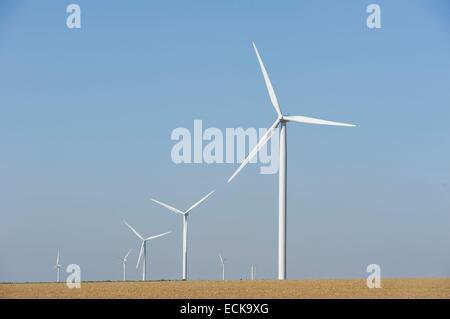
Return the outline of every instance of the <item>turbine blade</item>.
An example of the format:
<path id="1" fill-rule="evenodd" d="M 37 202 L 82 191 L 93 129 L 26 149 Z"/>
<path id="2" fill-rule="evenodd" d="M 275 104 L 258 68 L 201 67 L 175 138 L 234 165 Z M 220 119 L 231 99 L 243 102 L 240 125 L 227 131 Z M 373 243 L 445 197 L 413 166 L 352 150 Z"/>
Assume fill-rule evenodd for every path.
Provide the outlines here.
<path id="1" fill-rule="evenodd" d="M 149 237 L 145 239 L 145 241 L 153 239 L 164 236 L 172 232 L 170 231 L 168 232 L 166 232 L 158 235 L 152 236 Z"/>
<path id="2" fill-rule="evenodd" d="M 278 118 L 274 123 L 261 138 L 259 142 L 257 144 L 251 151 L 247 157 L 241 164 L 237 170 L 234 173 L 227 181 L 228 183 L 232 181 L 237 175 L 245 166 L 257 153 L 267 142 L 273 135 L 280 121 Z"/>
<path id="3" fill-rule="evenodd" d="M 282 114 L 275 93 L 268 75 L 262 60 L 260 56 L 257 48 L 254 42 L 253 41 L 253 46 L 258 59 L 261 70 L 263 74 L 264 79 L 272 104 L 276 111 L 279 117 L 280 116 L 281 118 Z"/>
<path id="4" fill-rule="evenodd" d="M 185 213 L 188 213 L 193 209 L 199 205 L 203 202 L 207 200 L 215 191 L 213 190 L 197 202 L 190 207 L 189 208 Z"/>
<path id="5" fill-rule="evenodd" d="M 131 252 L 132 250 L 131 248 L 126 255 L 125 254 L 124 260 L 126 260 Z"/>
<path id="6" fill-rule="evenodd" d="M 151 198 L 152 201 L 168 209 L 173 212 L 181 214 L 185 214 L 180 210 L 178 209 L 166 204 L 159 201 L 155 199 Z"/>
<path id="7" fill-rule="evenodd" d="M 59 263 L 60 256 L 59 249 L 57 252 L 56 265 L 60 264 Z"/>
<path id="8" fill-rule="evenodd" d="M 141 243 L 140 251 L 138 259 L 136 266 L 136 270 L 138 268 L 143 252 L 144 248 L 145 240 L 142 240 L 142 245 Z"/>
<path id="9" fill-rule="evenodd" d="M 224 263 L 224 261 L 220 253 L 219 256 L 219 257 L 222 264 Z"/>
<path id="10" fill-rule="evenodd" d="M 133 233 L 141 239 L 144 240 L 144 239 L 132 226 L 125 221 L 124 222 L 133 232 Z"/>
<path id="11" fill-rule="evenodd" d="M 320 119 L 302 116 L 284 116 L 283 119 L 289 121 L 300 123 L 312 124 L 321 125 L 339 126 L 348 127 L 355 127 L 356 125 L 338 122 L 331 121 Z"/>

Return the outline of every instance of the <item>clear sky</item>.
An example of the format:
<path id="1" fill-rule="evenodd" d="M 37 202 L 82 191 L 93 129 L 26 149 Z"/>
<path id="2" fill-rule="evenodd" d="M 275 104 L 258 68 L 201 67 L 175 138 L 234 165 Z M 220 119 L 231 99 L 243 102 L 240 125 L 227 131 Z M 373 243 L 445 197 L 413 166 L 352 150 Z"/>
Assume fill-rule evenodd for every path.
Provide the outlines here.
<path id="1" fill-rule="evenodd" d="M 355 129 L 314 126 L 290 125 L 288 135 L 288 278 L 327 278 L 364 277 L 367 264 L 378 263 L 384 276 L 450 276 L 450 5 L 445 0 L 301 1 L 71 1 L 81 6 L 82 29 L 70 31 L 66 26 L 68 1 L 0 1 L 0 281 L 53 281 L 56 250 L 61 249 L 61 264 L 79 263 L 83 280 L 111 280 L 121 278 L 120 257 L 133 247 L 128 270 L 128 278 L 139 279 L 135 266 L 139 241 L 122 223 L 124 218 L 146 236 L 172 230 L 172 234 L 149 244 L 149 278 L 179 279 L 181 272 L 181 219 L 148 200 L 153 196 L 183 210 L 214 188 L 215 196 L 191 214 L 189 229 L 189 274 L 192 279 L 215 279 L 220 277 L 219 251 L 228 259 L 227 278 L 236 279 L 249 277 L 251 263 L 256 264 L 258 278 L 275 278 L 277 267 L 278 175 L 260 175 L 257 163 L 249 166 L 230 184 L 225 183 L 238 164 L 174 164 L 170 159 L 172 130 L 178 127 L 192 128 L 194 119 L 202 119 L 205 127 L 269 127 L 275 116 L 250 42 L 256 41 L 284 112 L 359 124 Z M 366 6 L 377 2 L 382 8 L 382 29 L 368 30 Z"/>

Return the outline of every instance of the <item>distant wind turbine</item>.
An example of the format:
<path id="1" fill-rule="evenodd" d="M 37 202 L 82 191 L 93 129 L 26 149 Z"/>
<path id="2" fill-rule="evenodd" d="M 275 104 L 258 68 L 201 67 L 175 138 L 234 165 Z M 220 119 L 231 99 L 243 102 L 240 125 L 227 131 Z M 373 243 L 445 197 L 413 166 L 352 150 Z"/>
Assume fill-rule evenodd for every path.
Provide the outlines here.
<path id="1" fill-rule="evenodd" d="M 120 258 L 121 262 L 122 260 L 123 270 L 123 281 L 126 281 L 126 269 L 127 259 L 132 250 L 131 248 L 123 258 Z"/>
<path id="2" fill-rule="evenodd" d="M 256 267 L 253 263 L 251 266 L 251 280 L 255 280 L 256 276 Z"/>
<path id="3" fill-rule="evenodd" d="M 59 263 L 60 261 L 60 253 L 58 249 L 57 254 L 56 262 L 54 268 L 55 270 L 56 268 L 56 281 L 59 282 L 60 282 L 60 268 L 63 266 Z"/>
<path id="4" fill-rule="evenodd" d="M 183 244 L 183 250 L 182 254 L 183 258 L 182 265 L 182 279 L 185 280 L 187 279 L 187 226 L 188 226 L 187 222 L 189 214 L 192 210 L 205 201 L 215 192 L 213 190 L 201 199 L 188 208 L 187 210 L 183 211 L 161 202 L 155 199 L 151 198 L 152 201 L 162 206 L 175 213 L 180 214 L 183 218 L 183 241 L 182 246 Z"/>
<path id="5" fill-rule="evenodd" d="M 222 279 L 224 282 L 225 278 L 225 262 L 226 260 L 221 256 L 223 255 L 219 254 L 219 257 L 222 268 Z"/>
<path id="6" fill-rule="evenodd" d="M 287 205 L 287 179 L 286 175 L 287 165 L 287 135 L 286 131 L 288 122 L 292 122 L 308 124 L 354 127 L 355 125 L 325 120 L 302 116 L 287 116 L 282 114 L 279 104 L 267 72 L 255 44 L 253 43 L 254 50 L 256 54 L 264 79 L 269 95 L 272 104 L 277 114 L 277 118 L 273 124 L 265 134 L 261 138 L 256 145 L 250 152 L 247 158 L 243 161 L 239 167 L 229 179 L 228 183 L 235 178 L 235 177 L 270 139 L 273 135 L 277 127 L 280 126 L 279 143 L 279 154 L 280 158 L 279 165 L 279 227 L 278 250 L 278 279 L 282 280 L 286 279 L 286 227 Z"/>
<path id="7" fill-rule="evenodd" d="M 140 235 L 132 226 L 125 221 L 124 222 L 137 237 L 142 241 L 140 249 L 140 251 L 138 259 L 136 266 L 137 269 L 142 256 L 143 254 L 143 271 L 142 280 L 145 281 L 146 279 L 146 268 L 147 262 L 146 251 L 146 247 L 147 241 L 160 237 L 164 236 L 172 232 L 167 232 L 145 238 Z"/>

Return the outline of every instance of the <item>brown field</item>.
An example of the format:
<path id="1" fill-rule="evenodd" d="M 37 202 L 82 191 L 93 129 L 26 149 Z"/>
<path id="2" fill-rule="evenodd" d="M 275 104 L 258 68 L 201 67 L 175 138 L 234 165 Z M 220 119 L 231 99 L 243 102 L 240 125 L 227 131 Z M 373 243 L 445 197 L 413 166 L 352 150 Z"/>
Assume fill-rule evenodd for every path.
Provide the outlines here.
<path id="1" fill-rule="evenodd" d="M 415 279 L 383 279 L 381 289 L 367 289 L 364 279 L 340 280 L 290 280 L 282 282 L 265 280 L 251 281 L 169 281 L 139 282 L 83 282 L 80 289 L 68 289 L 65 283 L 42 283 L 0 284 L 0 298 L 179 298 L 183 299 L 190 298 L 321 298 L 441 298 L 450 299 L 450 278 L 441 279 L 437 278 Z"/>

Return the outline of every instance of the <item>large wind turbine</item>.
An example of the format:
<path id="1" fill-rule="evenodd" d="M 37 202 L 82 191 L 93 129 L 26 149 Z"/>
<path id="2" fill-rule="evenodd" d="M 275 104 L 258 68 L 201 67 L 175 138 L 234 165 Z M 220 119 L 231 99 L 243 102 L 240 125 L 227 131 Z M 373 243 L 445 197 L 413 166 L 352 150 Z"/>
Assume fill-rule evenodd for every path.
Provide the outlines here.
<path id="1" fill-rule="evenodd" d="M 60 269 L 62 266 L 59 262 L 60 258 L 60 254 L 58 249 L 57 254 L 56 262 L 54 268 L 55 270 L 56 268 L 56 281 L 59 282 L 60 280 Z"/>
<path id="2" fill-rule="evenodd" d="M 152 198 L 150 199 L 154 202 L 162 206 L 175 213 L 180 214 L 183 218 L 183 250 L 182 273 L 182 279 L 185 280 L 187 279 L 187 221 L 189 214 L 192 210 L 203 202 L 211 196 L 215 192 L 213 190 L 186 210 L 187 211 L 182 211 L 178 209 Z"/>
<path id="3" fill-rule="evenodd" d="M 279 142 L 279 222 L 278 257 L 278 279 L 282 280 L 286 279 L 286 238 L 287 190 L 286 175 L 287 163 L 286 159 L 287 151 L 287 135 L 286 131 L 288 122 L 292 122 L 308 124 L 354 127 L 355 125 L 325 120 L 302 116 L 289 116 L 283 115 L 279 106 L 278 101 L 266 70 L 255 44 L 253 42 L 253 46 L 261 69 L 271 102 L 277 114 L 277 118 L 273 124 L 265 134 L 261 138 L 256 145 L 250 152 L 247 158 L 243 161 L 239 167 L 229 179 L 229 183 L 272 137 L 277 127 L 280 127 Z"/>
<path id="4" fill-rule="evenodd" d="M 138 259 L 136 266 L 136 268 L 138 268 L 140 260 L 143 254 L 143 273 L 142 280 L 145 281 L 146 279 L 146 266 L 147 262 L 146 253 L 146 247 L 147 241 L 169 234 L 170 232 L 171 231 L 167 232 L 153 236 L 152 236 L 145 238 L 140 235 L 134 228 L 125 221 L 124 222 L 131 230 L 136 236 L 142 240 L 142 242 Z"/>
<path id="5" fill-rule="evenodd" d="M 219 254 L 219 257 L 222 268 L 222 279 L 224 282 L 225 278 L 225 262 L 226 260 L 221 256 L 223 255 Z"/>
<path id="6" fill-rule="evenodd" d="M 126 267 L 127 259 L 132 250 L 131 248 L 123 258 L 120 258 L 121 262 L 122 260 L 123 270 L 123 281 L 126 281 Z"/>

